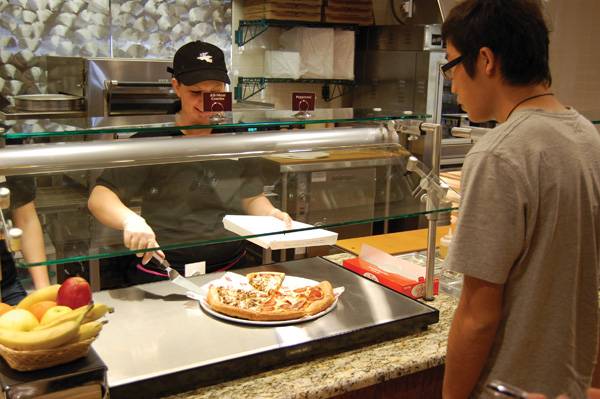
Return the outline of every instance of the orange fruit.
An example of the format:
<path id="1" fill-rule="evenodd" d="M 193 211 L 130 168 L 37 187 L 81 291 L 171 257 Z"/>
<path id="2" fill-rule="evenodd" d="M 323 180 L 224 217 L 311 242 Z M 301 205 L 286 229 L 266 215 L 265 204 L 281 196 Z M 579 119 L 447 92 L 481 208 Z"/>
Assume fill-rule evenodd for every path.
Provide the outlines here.
<path id="1" fill-rule="evenodd" d="M 57 305 L 55 301 L 46 300 L 48 301 L 43 301 L 37 302 L 32 305 L 28 308 L 29 311 L 34 314 L 36 318 L 37 318 L 39 322 L 48 309 Z"/>
<path id="2" fill-rule="evenodd" d="M 0 315 L 1 315 L 7 312 L 12 309 L 13 309 L 13 306 L 9 305 L 10 304 L 2 303 L 0 301 Z"/>

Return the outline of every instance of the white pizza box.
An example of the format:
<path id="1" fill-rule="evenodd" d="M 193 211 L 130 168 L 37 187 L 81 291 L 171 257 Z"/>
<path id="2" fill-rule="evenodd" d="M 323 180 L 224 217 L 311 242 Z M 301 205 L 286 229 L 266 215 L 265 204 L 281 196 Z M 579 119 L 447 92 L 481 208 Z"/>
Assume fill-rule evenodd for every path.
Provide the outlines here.
<path id="1" fill-rule="evenodd" d="M 324 229 L 315 229 L 312 225 L 303 223 L 293 220 L 291 228 L 292 232 L 286 233 L 280 233 L 249 238 L 248 240 L 263 248 L 275 250 L 281 249 L 329 245 L 334 245 L 337 241 L 338 234 Z M 287 230 L 283 221 L 272 216 L 229 215 L 226 215 L 223 220 L 224 228 L 241 236 L 248 236 L 279 232 Z M 299 229 L 306 229 L 313 228 L 309 230 L 297 231 L 292 231 Z"/>

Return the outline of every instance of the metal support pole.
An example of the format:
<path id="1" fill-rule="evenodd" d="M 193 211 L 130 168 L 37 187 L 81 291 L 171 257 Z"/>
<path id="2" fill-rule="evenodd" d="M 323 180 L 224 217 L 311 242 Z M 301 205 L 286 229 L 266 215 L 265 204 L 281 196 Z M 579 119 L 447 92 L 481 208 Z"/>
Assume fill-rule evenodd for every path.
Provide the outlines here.
<path id="1" fill-rule="evenodd" d="M 391 164 L 386 165 L 386 177 L 385 200 L 385 207 L 384 214 L 385 218 L 384 223 L 384 234 L 387 234 L 389 230 L 389 222 L 388 218 L 390 214 L 391 181 L 392 177 Z"/>
<path id="2" fill-rule="evenodd" d="M 420 126 L 422 130 L 433 135 L 432 146 L 432 174 L 437 177 L 439 177 L 441 160 L 441 154 L 442 132 L 440 124 L 432 123 L 422 123 Z"/>
<path id="3" fill-rule="evenodd" d="M 288 213 L 289 215 L 290 211 L 286 208 L 288 208 L 287 204 L 288 202 L 288 172 L 283 172 L 282 175 L 281 186 L 282 184 L 281 204 L 280 206 L 283 211 Z M 286 250 L 284 249 L 280 251 L 281 255 L 280 261 L 282 262 L 286 260 Z"/>
<path id="4" fill-rule="evenodd" d="M 101 289 L 101 280 L 100 267 L 99 260 L 89 260 L 89 280 L 90 286 L 93 292 L 99 292 Z"/>
<path id="5" fill-rule="evenodd" d="M 434 300 L 434 282 L 435 260 L 435 253 L 438 215 L 434 212 L 439 208 L 441 198 L 429 193 L 427 197 L 428 240 L 427 253 L 427 261 L 425 286 L 425 295 L 424 299 L 430 301 Z M 441 140 L 442 138 L 441 125 L 434 123 L 423 123 L 420 128 L 424 131 L 432 134 L 432 168 L 430 176 L 439 181 L 439 177 L 441 160 Z"/>
<path id="6" fill-rule="evenodd" d="M 438 216 L 436 212 L 427 214 L 428 224 L 428 237 L 426 265 L 425 292 L 424 299 L 428 301 L 434 300 L 434 282 L 436 242 L 437 220 Z"/>
<path id="7" fill-rule="evenodd" d="M 439 216 L 436 212 L 439 208 L 440 202 L 445 195 L 445 191 L 447 187 L 439 183 L 439 178 L 441 159 L 441 150 L 442 134 L 441 125 L 436 123 L 424 123 L 416 124 L 403 122 L 400 123 L 400 133 L 404 133 L 410 137 L 417 136 L 417 131 L 424 132 L 432 135 L 432 164 L 430 173 L 425 173 L 417 164 L 416 158 L 411 157 L 407 165 L 407 169 L 418 173 L 421 178 L 421 189 L 427 192 L 422 199 L 426 201 L 426 206 L 428 225 L 428 237 L 425 288 L 424 300 L 434 300 L 434 294 L 435 249 L 436 245 L 437 221 Z"/>
<path id="8" fill-rule="evenodd" d="M 270 249 L 263 249 L 262 254 L 263 254 L 262 259 L 262 264 L 264 265 L 273 263 L 272 258 L 272 250 Z"/>

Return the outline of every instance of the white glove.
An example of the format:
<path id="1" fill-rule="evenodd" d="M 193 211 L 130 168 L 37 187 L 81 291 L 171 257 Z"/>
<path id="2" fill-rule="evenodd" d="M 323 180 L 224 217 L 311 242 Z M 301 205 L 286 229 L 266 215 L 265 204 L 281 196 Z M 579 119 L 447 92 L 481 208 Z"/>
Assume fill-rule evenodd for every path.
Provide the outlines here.
<path id="1" fill-rule="evenodd" d="M 281 220 L 284 222 L 286 229 L 290 229 L 292 226 L 292 219 L 289 215 L 288 213 L 284 212 L 279 209 L 275 208 L 274 208 L 269 212 L 268 216 L 271 216 Z"/>
<path id="2" fill-rule="evenodd" d="M 156 240 L 155 233 L 142 217 L 135 214 L 130 214 L 122 221 L 123 229 L 123 233 L 124 245 L 131 250 L 144 250 L 148 248 L 154 248 L 159 246 Z M 154 252 L 136 253 L 138 257 L 143 257 L 143 264 L 148 263 Z M 163 251 L 157 251 L 160 257 L 164 257 Z"/>

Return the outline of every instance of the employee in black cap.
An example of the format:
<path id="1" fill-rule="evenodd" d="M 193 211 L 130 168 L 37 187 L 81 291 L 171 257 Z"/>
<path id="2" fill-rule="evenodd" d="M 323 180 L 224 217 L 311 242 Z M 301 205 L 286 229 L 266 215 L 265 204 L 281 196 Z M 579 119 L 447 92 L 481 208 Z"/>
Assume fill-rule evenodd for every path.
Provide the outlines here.
<path id="1" fill-rule="evenodd" d="M 131 250 L 142 250 L 162 246 L 194 242 L 232 236 L 223 229 L 222 219 L 227 214 L 270 215 L 282 220 L 288 225 L 292 222 L 288 214 L 274 207 L 264 195 L 262 182 L 252 159 L 229 159 L 191 163 L 108 169 L 98 179 L 88 201 L 88 208 L 100 222 L 114 229 L 122 230 L 124 245 Z M 203 92 L 225 92 L 225 84 L 230 83 L 223 53 L 218 47 L 201 41 L 194 41 L 181 47 L 174 56 L 173 67 L 167 70 L 173 74 L 172 84 L 180 102 L 176 117 L 176 125 L 180 127 L 207 123 L 207 113 L 203 112 Z M 223 243 L 155 252 L 160 257 L 166 256 L 170 263 L 183 274 L 190 264 L 205 260 L 207 273 L 244 264 L 245 252 L 243 240 Z M 154 252 L 137 254 L 141 257 L 127 263 L 126 283 L 137 283 L 153 281 L 166 278 L 148 263 Z M 178 129 L 170 131 L 138 133 L 135 137 L 206 135 L 211 134 L 211 129 Z M 135 198 L 141 198 L 141 216 L 132 211 L 127 205 Z"/>

